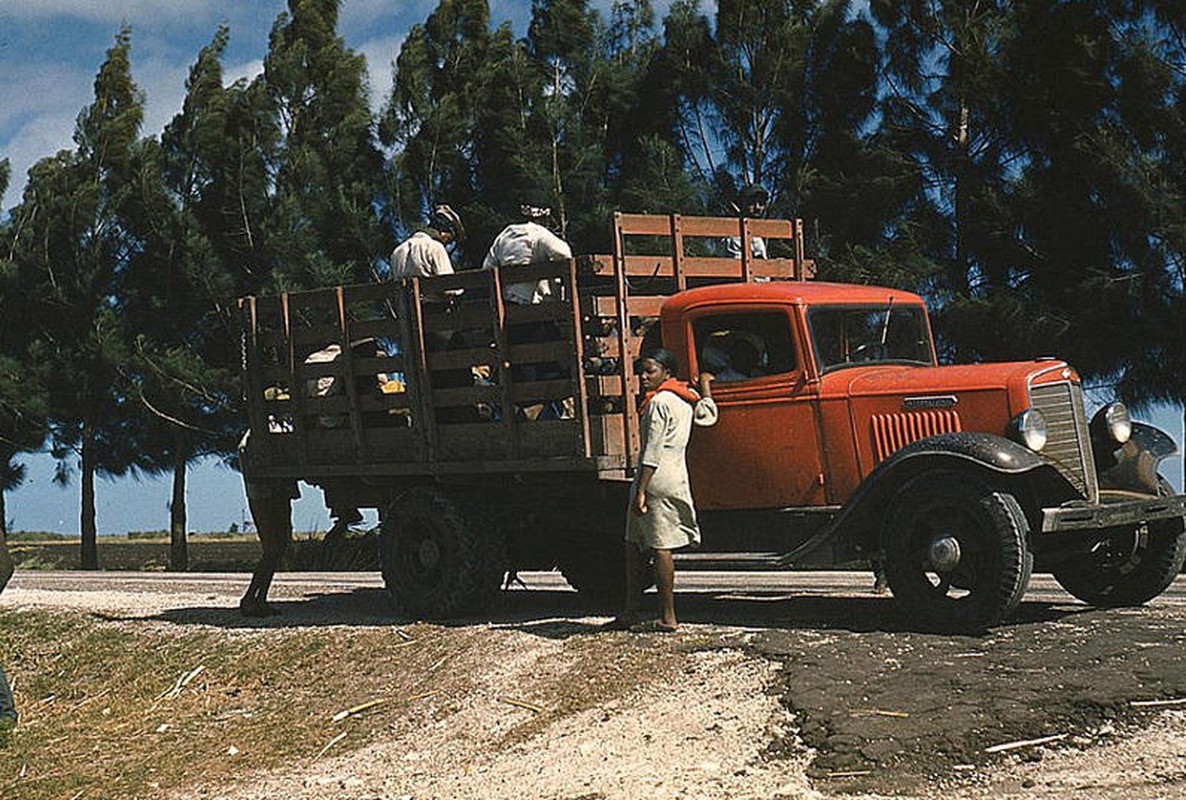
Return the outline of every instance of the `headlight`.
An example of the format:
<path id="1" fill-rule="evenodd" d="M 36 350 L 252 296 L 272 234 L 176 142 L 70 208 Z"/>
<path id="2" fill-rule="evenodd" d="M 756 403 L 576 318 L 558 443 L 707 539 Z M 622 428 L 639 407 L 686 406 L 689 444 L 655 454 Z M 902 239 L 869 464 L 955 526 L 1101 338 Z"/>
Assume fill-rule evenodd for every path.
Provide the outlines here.
<path id="1" fill-rule="evenodd" d="M 1045 446 L 1047 442 L 1047 427 L 1045 419 L 1041 412 L 1032 408 L 1024 411 L 1017 415 L 1010 423 L 1008 431 L 1009 438 L 1023 445 L 1034 452 L 1040 452 Z"/>
<path id="2" fill-rule="evenodd" d="M 1113 447 L 1125 444 L 1132 436 L 1132 420 L 1127 408 L 1122 402 L 1113 402 L 1102 408 L 1093 416 L 1090 426 L 1095 441 L 1109 444 Z"/>

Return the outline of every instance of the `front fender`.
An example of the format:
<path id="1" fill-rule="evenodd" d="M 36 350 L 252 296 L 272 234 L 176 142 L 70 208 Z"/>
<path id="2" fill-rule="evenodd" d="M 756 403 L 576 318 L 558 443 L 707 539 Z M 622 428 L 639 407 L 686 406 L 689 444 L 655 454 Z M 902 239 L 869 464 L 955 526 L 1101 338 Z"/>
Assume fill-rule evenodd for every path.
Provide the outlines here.
<path id="1" fill-rule="evenodd" d="M 794 551 L 782 557 L 781 563 L 789 565 L 820 545 L 836 537 L 845 537 L 858 550 L 866 553 L 879 547 L 877 536 L 885 509 L 896 490 L 908 480 L 926 469 L 947 468 L 972 472 L 1008 480 L 1032 473 L 1041 473 L 1044 482 L 1042 494 L 1064 498 L 1076 495 L 1074 487 L 1047 461 L 1038 454 L 1002 436 L 980 432 L 960 432 L 942 434 L 918 440 L 896 451 L 875 467 L 850 496 L 839 513 L 830 524 Z"/>
<path id="2" fill-rule="evenodd" d="M 1132 434 L 1129 440 L 1110 454 L 1096 459 L 1099 469 L 1101 489 L 1113 489 L 1138 492 L 1156 495 L 1160 494 L 1158 472 L 1161 461 L 1177 452 L 1177 447 L 1172 437 L 1156 427 L 1141 422 L 1133 422 Z"/>

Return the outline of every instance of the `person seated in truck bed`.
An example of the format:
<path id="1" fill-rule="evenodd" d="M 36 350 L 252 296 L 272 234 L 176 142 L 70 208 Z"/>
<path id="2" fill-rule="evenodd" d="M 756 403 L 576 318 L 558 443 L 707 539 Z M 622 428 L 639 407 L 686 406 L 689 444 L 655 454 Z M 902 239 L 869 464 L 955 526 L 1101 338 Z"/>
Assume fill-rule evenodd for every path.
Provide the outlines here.
<path id="1" fill-rule="evenodd" d="M 551 202 L 546 193 L 536 190 L 522 193 L 519 210 L 523 220 L 506 226 L 494 240 L 483 262 L 483 269 L 520 266 L 572 259 L 572 252 L 569 245 L 545 226 L 552 213 Z M 553 299 L 553 287 L 550 281 L 542 280 L 535 282 L 513 283 L 503 281 L 502 298 L 507 302 L 522 305 L 538 304 Z"/>
<path id="2" fill-rule="evenodd" d="M 769 196 L 765 188 L 755 182 L 744 187 L 740 192 L 737 200 L 734 204 L 734 208 L 740 217 L 751 218 L 762 218 L 765 214 Z M 768 257 L 766 241 L 761 237 L 753 236 L 750 242 L 750 254 L 752 258 L 764 259 Z M 725 245 L 727 254 L 731 257 L 739 259 L 742 254 L 742 243 L 740 235 L 726 240 Z"/>
<path id="3" fill-rule="evenodd" d="M 528 190 L 520 196 L 520 213 L 524 221 L 507 225 L 494 240 L 483 262 L 483 269 L 504 268 L 502 295 L 505 302 L 517 305 L 534 305 L 559 299 L 556 288 L 549 279 L 527 282 L 510 282 L 507 268 L 572 259 L 571 246 L 545 226 L 552 213 L 551 200 L 546 193 L 538 190 Z M 539 321 L 508 326 L 508 340 L 511 345 L 557 341 L 561 332 L 553 321 Z M 568 377 L 567 365 L 555 363 L 521 364 L 512 367 L 512 379 L 519 382 L 532 382 Z M 539 398 L 549 402 L 528 404 L 518 410 L 519 414 L 529 419 L 567 418 L 571 416 L 571 399 Z"/>
<path id="4" fill-rule="evenodd" d="M 449 205 L 438 205 L 433 210 L 426 227 L 405 240 L 394 249 L 390 257 L 390 275 L 393 280 L 410 277 L 427 277 L 455 274 L 448 248 L 453 242 L 463 246 L 465 239 L 465 229 L 459 216 Z M 444 295 L 424 295 L 424 302 L 446 302 L 452 293 Z"/>

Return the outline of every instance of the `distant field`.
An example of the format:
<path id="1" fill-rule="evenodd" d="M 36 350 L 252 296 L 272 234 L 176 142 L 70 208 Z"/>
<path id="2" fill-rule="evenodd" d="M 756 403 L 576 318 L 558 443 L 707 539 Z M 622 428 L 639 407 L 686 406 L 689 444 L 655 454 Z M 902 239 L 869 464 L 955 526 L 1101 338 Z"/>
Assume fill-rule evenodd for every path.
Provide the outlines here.
<path id="1" fill-rule="evenodd" d="M 193 535 L 188 542 L 189 572 L 240 572 L 252 570 L 261 553 L 258 541 L 253 535 L 230 536 L 220 534 L 213 536 Z M 323 553 L 319 539 L 298 539 L 288 551 L 284 570 L 353 569 L 377 569 L 377 554 L 373 537 L 360 536 L 346 540 L 330 553 Z M 169 543 L 167 539 L 98 537 L 98 550 L 100 569 L 112 570 L 165 571 L 169 562 Z M 18 569 L 75 570 L 80 568 L 80 546 L 77 539 L 62 538 L 31 540 L 19 535 L 8 543 Z"/>

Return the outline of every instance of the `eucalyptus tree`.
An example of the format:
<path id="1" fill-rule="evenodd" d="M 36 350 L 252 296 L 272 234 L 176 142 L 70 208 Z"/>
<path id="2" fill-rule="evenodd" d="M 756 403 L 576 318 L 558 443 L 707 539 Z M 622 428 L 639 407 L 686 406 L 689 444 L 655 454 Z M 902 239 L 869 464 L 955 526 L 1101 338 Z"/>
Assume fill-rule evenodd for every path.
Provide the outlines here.
<path id="1" fill-rule="evenodd" d="M 142 411 L 142 438 L 173 479 L 170 507 L 171 568 L 182 570 L 188 566 L 186 480 L 188 465 L 201 457 L 232 452 L 240 423 L 236 401 L 236 339 L 233 329 L 235 296 L 246 287 L 224 261 L 215 241 L 224 235 L 228 164 L 239 162 L 238 139 L 233 120 L 236 89 L 223 88 L 221 61 L 229 33 L 223 25 L 190 68 L 183 108 L 166 127 L 159 141 L 150 138 L 139 145 L 136 161 L 136 192 L 126 208 L 125 223 L 143 244 L 129 261 L 123 282 L 123 304 L 129 329 L 131 360 L 124 373 L 125 389 Z"/>
<path id="2" fill-rule="evenodd" d="M 95 475 L 119 475 L 145 462 L 135 440 L 132 408 L 118 388 L 120 373 L 128 361 L 120 281 L 139 244 L 120 221 L 131 190 L 133 155 L 143 115 L 143 95 L 132 80 L 129 57 L 130 30 L 119 31 L 94 82 L 94 101 L 80 112 L 74 132 L 75 149 L 41 159 L 32 168 L 19 206 L 13 210 L 11 260 L 17 286 L 12 301 L 24 304 L 32 321 L 29 352 L 45 376 L 49 400 L 48 416 L 52 450 L 58 461 L 60 479 L 67 479 L 77 460 L 82 496 L 80 526 L 83 568 L 96 569 Z"/>
<path id="3" fill-rule="evenodd" d="M 25 479 L 25 466 L 16 460 L 20 454 L 38 450 L 44 443 L 47 433 L 46 421 L 47 399 L 41 373 L 28 355 L 30 317 L 14 282 L 19 278 L 12 259 L 14 231 L 9 219 L 0 220 L 0 538 L 9 531 L 5 493 L 19 487 Z M 6 190 L 10 175 L 10 161 L 0 159 L 0 196 Z"/>
<path id="4" fill-rule="evenodd" d="M 1166 113 L 1165 79 L 1150 71 L 1149 44 L 1160 36 L 1149 24 L 1146 3 L 1066 3 L 1046 0 L 1032 3 L 874 2 L 870 9 L 887 32 L 885 138 L 915 162 L 925 178 L 905 226 L 915 231 L 921 254 L 941 268 L 939 329 L 950 350 L 972 358 L 1018 358 L 1054 352 L 1075 363 L 1088 378 L 1114 380 L 1128 369 L 1135 353 L 1157 346 L 1147 323 L 1168 292 L 1166 258 L 1153 235 L 1163 214 L 1158 172 L 1166 148 L 1149 124 Z"/>
<path id="5" fill-rule="evenodd" d="M 473 238 L 488 241 L 493 235 L 493 224 L 483 226 L 482 219 L 490 216 L 489 209 L 478 205 L 481 192 L 478 175 L 483 158 L 480 141 L 484 132 L 480 114 L 487 95 L 498 92 L 496 59 L 503 57 L 512 47 L 509 24 L 492 33 L 487 0 L 442 0 L 423 23 L 414 25 L 404 40 L 396 59 L 393 85 L 382 112 L 379 125 L 380 138 L 392 151 L 388 189 L 393 204 L 389 225 L 404 234 L 424 219 L 431 206 L 446 202 L 460 211 Z M 504 156 L 496 151 L 486 154 L 493 162 Z"/>
<path id="6" fill-rule="evenodd" d="M 640 90 L 647 65 L 657 45 L 652 7 L 648 0 L 614 3 L 607 21 L 587 0 L 535 0 L 526 36 L 519 45 L 524 53 L 509 62 L 512 70 L 506 85 L 514 87 L 514 97 L 505 95 L 502 104 L 512 112 L 502 118 L 511 125 L 504 138 L 515 142 L 513 185 L 530 184 L 551 193 L 559 229 L 580 250 L 603 249 L 609 245 L 607 221 L 610 212 L 619 205 L 631 153 L 636 149 L 640 123 L 651 110 L 642 107 Z"/>
<path id="7" fill-rule="evenodd" d="M 288 12 L 280 14 L 272 29 L 261 79 L 278 127 L 279 143 L 271 168 L 273 199 L 267 223 L 268 245 L 280 288 L 323 286 L 367 279 L 376 259 L 385 253 L 390 244 L 375 209 L 382 190 L 383 157 L 376 143 L 373 117 L 369 105 L 365 58 L 348 48 L 336 31 L 341 0 L 289 0 Z"/>

